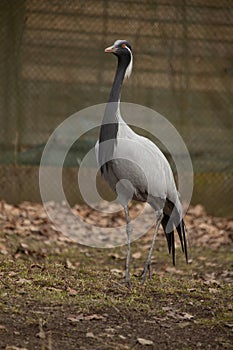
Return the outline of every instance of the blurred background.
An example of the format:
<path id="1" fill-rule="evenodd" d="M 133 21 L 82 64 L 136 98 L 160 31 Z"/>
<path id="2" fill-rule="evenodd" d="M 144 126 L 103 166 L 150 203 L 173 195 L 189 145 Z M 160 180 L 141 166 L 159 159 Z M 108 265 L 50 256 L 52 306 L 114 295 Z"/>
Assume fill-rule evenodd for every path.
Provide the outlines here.
<path id="1" fill-rule="evenodd" d="M 13 203 L 18 203 L 26 200 L 39 202 L 38 169 L 42 152 L 49 136 L 58 125 L 70 115 L 86 107 L 107 102 L 116 67 L 116 60 L 104 54 L 104 48 L 112 44 L 117 39 L 126 39 L 132 44 L 134 55 L 134 68 L 131 78 L 124 87 L 121 98 L 123 101 L 141 104 L 154 109 L 165 117 L 175 126 L 182 136 L 190 152 L 194 167 L 195 181 L 193 204 L 200 203 L 206 207 L 207 212 L 214 215 L 229 216 L 233 213 L 233 124 L 232 110 L 233 104 L 232 92 L 233 88 L 233 5 L 231 0 L 149 0 L 143 1 L 111 0 L 55 0 L 0 0 L 0 116 L 1 120 L 0 137 L 0 199 Z M 71 151 L 64 170 L 64 180 L 67 195 L 72 204 L 81 202 L 81 198 L 75 186 L 77 174 L 77 158 L 81 159 L 86 152 L 94 145 L 98 135 L 98 130 L 94 130 L 82 138 Z"/>

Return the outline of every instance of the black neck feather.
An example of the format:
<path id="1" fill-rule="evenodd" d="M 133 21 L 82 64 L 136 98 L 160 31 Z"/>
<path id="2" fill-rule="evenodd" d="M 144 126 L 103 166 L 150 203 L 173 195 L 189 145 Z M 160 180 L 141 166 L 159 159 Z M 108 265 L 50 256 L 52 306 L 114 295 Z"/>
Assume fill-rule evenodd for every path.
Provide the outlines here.
<path id="1" fill-rule="evenodd" d="M 118 121 L 117 116 L 118 102 L 120 102 L 120 97 L 121 89 L 127 67 L 130 61 L 130 57 L 126 56 L 124 57 L 118 57 L 118 64 L 114 80 L 110 94 L 108 103 L 105 110 L 103 121 L 100 132 L 99 143 L 103 142 L 107 140 L 116 139 L 118 130 Z"/>
<path id="2" fill-rule="evenodd" d="M 118 111 L 118 104 L 120 101 L 120 97 L 121 89 L 125 74 L 126 69 L 130 61 L 129 59 L 118 57 L 118 64 L 112 88 L 110 94 L 109 100 L 106 106 L 102 124 L 101 126 L 99 138 L 99 163 L 101 163 L 101 159 L 103 154 L 107 154 L 112 155 L 114 151 L 114 146 L 118 131 L 119 126 L 118 122 L 119 122 L 117 115 Z M 104 171 L 104 167 L 108 172 L 108 162 L 107 162 L 101 166 L 101 173 L 105 172 Z M 108 141 L 108 143 L 103 143 L 104 141 Z"/>

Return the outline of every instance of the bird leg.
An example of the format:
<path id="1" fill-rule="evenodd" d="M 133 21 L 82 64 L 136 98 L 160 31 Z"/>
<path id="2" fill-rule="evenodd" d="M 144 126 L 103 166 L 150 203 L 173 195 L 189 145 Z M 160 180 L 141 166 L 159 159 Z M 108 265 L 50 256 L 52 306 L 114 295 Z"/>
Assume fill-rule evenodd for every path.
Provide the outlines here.
<path id="1" fill-rule="evenodd" d="M 126 283 L 129 287 L 131 289 L 130 275 L 129 271 L 130 259 L 130 252 L 131 234 L 130 218 L 129 213 L 128 207 L 127 204 L 124 208 L 125 213 L 126 217 L 126 225 L 127 243 L 127 249 L 126 266 L 126 270 L 125 281 Z"/>
<path id="2" fill-rule="evenodd" d="M 151 259 L 152 254 L 154 247 L 155 242 L 157 235 L 160 223 L 161 223 L 163 216 L 163 215 L 162 211 L 159 211 L 156 223 L 154 234 L 151 246 L 145 263 L 144 269 L 140 277 L 142 278 L 142 284 L 144 283 L 146 278 L 147 272 L 148 270 L 149 272 L 149 278 L 153 277 L 152 276 Z"/>

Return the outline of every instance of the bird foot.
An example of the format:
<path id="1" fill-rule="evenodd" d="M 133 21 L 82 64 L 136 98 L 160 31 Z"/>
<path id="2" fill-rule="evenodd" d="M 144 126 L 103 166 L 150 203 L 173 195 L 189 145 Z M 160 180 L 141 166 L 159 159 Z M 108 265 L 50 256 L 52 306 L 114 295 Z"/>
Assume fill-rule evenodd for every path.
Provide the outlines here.
<path id="1" fill-rule="evenodd" d="M 131 281 L 132 280 L 125 279 L 125 283 L 127 287 L 128 287 L 131 292 L 133 288 Z"/>
<path id="2" fill-rule="evenodd" d="M 132 286 L 129 274 L 126 274 L 125 281 L 126 286 L 131 290 L 132 290 Z"/>
<path id="3" fill-rule="evenodd" d="M 149 279 L 153 278 L 152 277 L 152 273 L 151 262 L 146 262 L 145 266 L 140 276 L 139 276 L 141 279 L 141 283 L 144 284 L 145 280 L 146 280 L 147 272 L 149 272 Z"/>

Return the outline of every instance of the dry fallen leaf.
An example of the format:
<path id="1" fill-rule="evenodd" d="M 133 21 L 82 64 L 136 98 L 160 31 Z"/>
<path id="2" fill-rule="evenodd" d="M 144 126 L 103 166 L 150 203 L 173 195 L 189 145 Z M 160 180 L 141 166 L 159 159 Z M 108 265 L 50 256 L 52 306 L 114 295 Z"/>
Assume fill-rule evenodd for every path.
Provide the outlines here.
<path id="1" fill-rule="evenodd" d="M 125 273 L 121 270 L 116 268 L 109 270 L 114 274 L 118 275 L 122 275 Z"/>
<path id="2" fill-rule="evenodd" d="M 85 316 L 85 318 L 83 319 L 88 320 L 103 320 L 104 318 L 102 315 L 94 314 L 93 315 Z"/>
<path id="3" fill-rule="evenodd" d="M 16 283 L 21 285 L 26 284 L 31 284 L 32 282 L 33 281 L 23 278 L 19 278 L 16 282 Z"/>
<path id="4" fill-rule="evenodd" d="M 224 323 L 225 326 L 231 329 L 233 329 L 233 323 L 226 323 L 228 322 Z"/>
<path id="5" fill-rule="evenodd" d="M 193 318 L 194 316 L 188 313 L 184 312 L 179 315 L 180 319 L 187 320 L 189 320 Z"/>
<path id="6" fill-rule="evenodd" d="M 174 311 L 176 312 L 170 311 L 167 314 L 168 317 L 171 317 L 177 320 L 191 320 L 194 316 L 185 312 L 181 312 L 181 313 Z"/>
<path id="7" fill-rule="evenodd" d="M 7 331 L 7 330 L 6 326 L 2 325 L 0 325 L 0 330 L 2 330 Z"/>
<path id="8" fill-rule="evenodd" d="M 137 252 L 133 254 L 132 253 L 132 257 L 135 259 L 137 259 L 141 258 L 142 255 L 141 252 Z"/>
<path id="9" fill-rule="evenodd" d="M 182 275 L 183 273 L 183 271 L 178 269 L 177 268 L 172 266 L 173 267 L 167 266 L 166 265 L 165 272 L 179 274 L 177 275 Z"/>
<path id="10" fill-rule="evenodd" d="M 194 316 L 186 312 L 181 312 L 174 310 L 170 307 L 165 307 L 167 306 L 163 307 L 162 306 L 163 311 L 167 312 L 166 313 L 166 317 L 168 318 L 172 318 L 178 320 L 191 320 Z"/>
<path id="11" fill-rule="evenodd" d="M 84 318 L 80 318 L 80 316 L 71 316 L 67 317 L 67 319 L 68 320 L 74 323 L 79 321 L 83 319 Z"/>
<path id="12" fill-rule="evenodd" d="M 87 332 L 86 335 L 87 338 L 95 338 L 94 334 L 91 332 Z"/>
<path id="13" fill-rule="evenodd" d="M 101 320 L 105 319 L 105 317 L 101 315 L 96 314 L 84 316 L 85 315 L 82 314 L 78 315 L 71 315 L 67 317 L 68 320 L 72 322 L 77 322 L 85 320 L 89 321 L 94 320 Z"/>
<path id="14" fill-rule="evenodd" d="M 107 255 L 113 259 L 120 259 L 121 258 L 119 254 L 117 253 L 111 253 Z"/>
<path id="15" fill-rule="evenodd" d="M 207 259 L 207 258 L 203 256 L 200 256 L 196 258 L 199 259 L 197 260 L 203 261 Z"/>
<path id="16" fill-rule="evenodd" d="M 216 284 L 214 285 L 220 286 L 221 284 L 222 283 L 214 278 L 212 278 L 212 274 L 210 275 L 211 274 L 206 274 L 205 276 L 205 280 L 204 284 L 207 285 Z"/>
<path id="17" fill-rule="evenodd" d="M 137 338 L 137 342 L 142 345 L 153 345 L 154 344 L 153 341 L 147 339 L 141 338 Z"/>
<path id="18" fill-rule="evenodd" d="M 125 336 L 121 335 L 119 335 L 119 338 L 124 340 L 127 339 Z"/>
<path id="19" fill-rule="evenodd" d="M 68 286 L 67 291 L 70 296 L 76 296 L 78 292 L 76 290 L 69 287 Z"/>
<path id="20" fill-rule="evenodd" d="M 67 257 L 65 267 L 69 269 L 70 269 L 74 270 L 75 268 L 75 267 L 69 259 Z"/>

